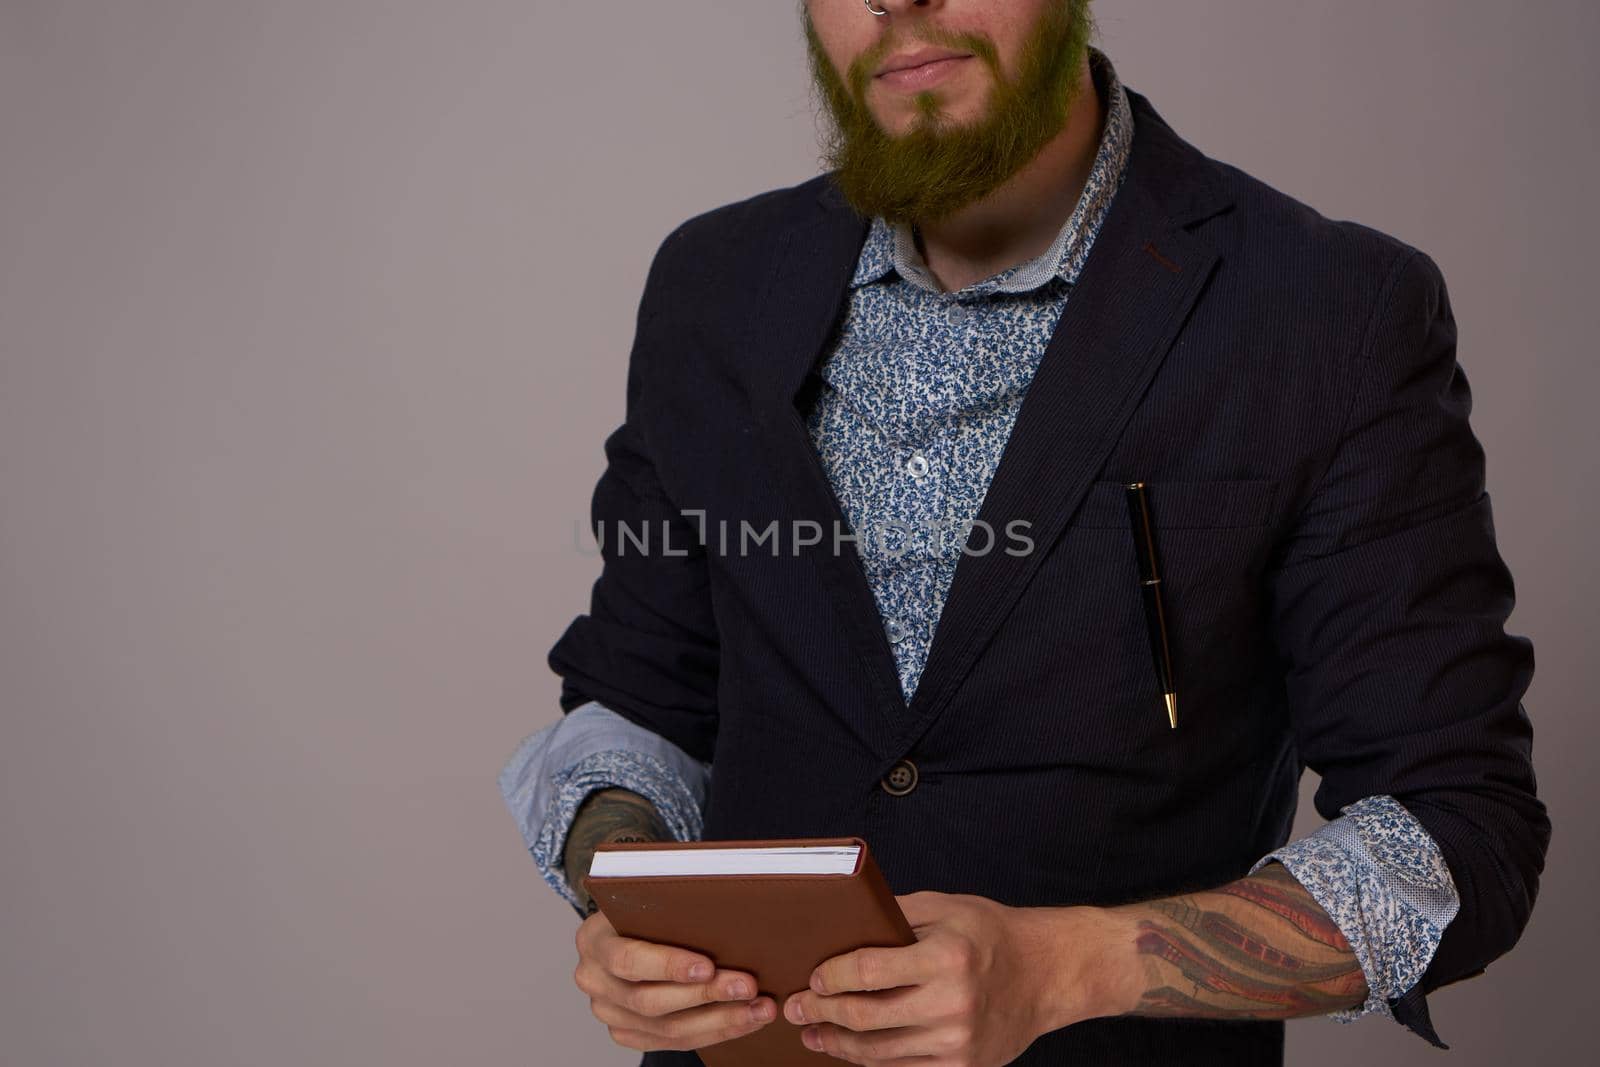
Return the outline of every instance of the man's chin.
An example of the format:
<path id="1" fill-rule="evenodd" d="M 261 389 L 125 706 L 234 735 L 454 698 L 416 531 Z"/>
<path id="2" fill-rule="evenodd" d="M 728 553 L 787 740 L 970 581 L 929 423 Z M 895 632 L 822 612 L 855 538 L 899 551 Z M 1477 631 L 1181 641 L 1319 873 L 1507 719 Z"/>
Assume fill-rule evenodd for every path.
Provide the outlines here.
<path id="1" fill-rule="evenodd" d="M 841 178 L 838 183 L 846 201 L 859 214 L 865 217 L 882 216 L 889 224 L 907 224 L 936 222 L 953 214 L 974 201 L 974 197 L 953 197 L 945 190 L 930 188 L 925 185 L 890 187 L 890 195 L 884 196 L 882 184 L 874 184 L 875 195 L 867 199 L 857 195 L 858 185 L 847 176 Z"/>
<path id="2" fill-rule="evenodd" d="M 875 126 L 886 138 L 899 139 L 919 130 L 937 133 L 949 133 L 960 129 L 980 127 L 988 118 L 987 106 L 978 108 L 976 114 L 968 114 L 972 109 L 970 102 L 938 100 L 932 108 L 924 110 L 897 108 L 888 122 L 877 108 L 869 108 L 869 113 Z"/>

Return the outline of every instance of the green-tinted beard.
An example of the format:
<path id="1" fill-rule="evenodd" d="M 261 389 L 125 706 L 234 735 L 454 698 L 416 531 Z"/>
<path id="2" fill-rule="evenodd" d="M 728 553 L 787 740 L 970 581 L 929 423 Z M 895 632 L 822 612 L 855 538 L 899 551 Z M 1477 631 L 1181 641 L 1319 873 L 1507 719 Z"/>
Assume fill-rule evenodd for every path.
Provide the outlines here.
<path id="1" fill-rule="evenodd" d="M 1023 167 L 1066 125 L 1090 31 L 1086 0 L 1061 0 L 1049 4 L 1022 49 L 1015 82 L 1004 79 L 992 41 L 975 34 L 918 33 L 916 40 L 970 52 L 990 68 L 993 83 L 985 116 L 968 126 L 949 126 L 938 87 L 923 91 L 914 98 L 919 116 L 912 128 L 900 137 L 889 137 L 877 123 L 865 103 L 866 86 L 892 41 L 886 38 L 852 61 L 845 84 L 824 51 L 807 14 L 802 14 L 812 75 L 822 95 L 831 123 L 823 144 L 824 161 L 848 203 L 864 217 L 881 216 L 891 223 L 936 222 L 993 191 Z"/>

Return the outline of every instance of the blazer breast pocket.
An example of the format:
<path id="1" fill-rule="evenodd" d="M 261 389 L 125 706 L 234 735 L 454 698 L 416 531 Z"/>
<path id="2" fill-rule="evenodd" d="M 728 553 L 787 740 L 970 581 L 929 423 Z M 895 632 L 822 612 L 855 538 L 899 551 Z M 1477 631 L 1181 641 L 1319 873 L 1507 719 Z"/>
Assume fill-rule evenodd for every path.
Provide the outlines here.
<path id="1" fill-rule="evenodd" d="M 1208 735 L 1239 728 L 1237 719 L 1271 654 L 1262 578 L 1275 541 L 1281 483 L 1268 479 L 1150 480 L 1146 484 L 1178 696 L 1180 729 L 1169 730 L 1156 677 L 1124 481 L 1099 480 L 1091 485 L 1033 585 L 1025 618 L 1048 620 L 1051 661 L 1063 665 L 1049 683 L 1055 691 L 1072 693 L 1075 755 L 1083 759 L 1129 760 L 1139 753 L 1155 761 L 1198 731 Z"/>
<path id="2" fill-rule="evenodd" d="M 1145 493 L 1152 523 L 1157 529 L 1235 529 L 1266 526 L 1271 518 L 1278 482 L 1264 479 L 1239 480 L 1147 480 Z M 1101 480 L 1092 484 L 1068 525 L 1081 528 L 1131 528 L 1125 482 Z"/>

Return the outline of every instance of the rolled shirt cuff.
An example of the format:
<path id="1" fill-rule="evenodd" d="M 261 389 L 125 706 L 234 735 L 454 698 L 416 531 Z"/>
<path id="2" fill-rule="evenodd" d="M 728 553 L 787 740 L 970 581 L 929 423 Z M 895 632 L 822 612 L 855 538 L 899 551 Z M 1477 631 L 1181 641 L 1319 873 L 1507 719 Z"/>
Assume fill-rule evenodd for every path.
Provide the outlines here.
<path id="1" fill-rule="evenodd" d="M 1420 823 L 1392 797 L 1378 794 L 1343 807 L 1341 815 L 1310 834 L 1265 855 L 1250 868 L 1252 874 L 1274 858 L 1285 866 L 1330 916 L 1351 945 L 1370 989 L 1362 1005 L 1329 1013 L 1335 1021 L 1346 1023 L 1374 1013 L 1396 1018 L 1438 1047 L 1446 1047 L 1433 1031 L 1425 1009 L 1415 1009 L 1416 994 L 1410 995 L 1405 1019 L 1398 1019 L 1391 1007 L 1418 983 L 1438 946 L 1444 929 L 1459 911 L 1460 900 L 1450 872 L 1437 845 Z"/>

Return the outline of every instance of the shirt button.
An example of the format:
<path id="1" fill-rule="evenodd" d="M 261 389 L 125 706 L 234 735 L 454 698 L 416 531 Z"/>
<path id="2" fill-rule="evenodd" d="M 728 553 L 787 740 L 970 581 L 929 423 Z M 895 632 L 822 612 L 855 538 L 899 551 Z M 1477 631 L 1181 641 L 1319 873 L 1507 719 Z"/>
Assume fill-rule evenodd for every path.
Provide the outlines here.
<path id="1" fill-rule="evenodd" d="M 891 643 L 897 643 L 904 639 L 907 634 L 906 627 L 897 619 L 892 618 L 886 621 L 885 627 L 886 633 Z"/>
<path id="2" fill-rule="evenodd" d="M 899 759 L 880 782 L 882 788 L 891 795 L 900 796 L 906 795 L 915 788 L 918 778 L 916 765 L 908 759 Z"/>
<path id="3" fill-rule="evenodd" d="M 921 452 L 913 454 L 908 460 L 905 466 L 906 471 L 914 477 L 920 479 L 929 473 L 930 465 L 929 460 Z"/>
<path id="4" fill-rule="evenodd" d="M 958 304 L 954 304 L 947 309 L 947 318 L 949 322 L 958 324 L 966 322 L 969 318 L 971 314 L 970 310 L 965 306 Z"/>

